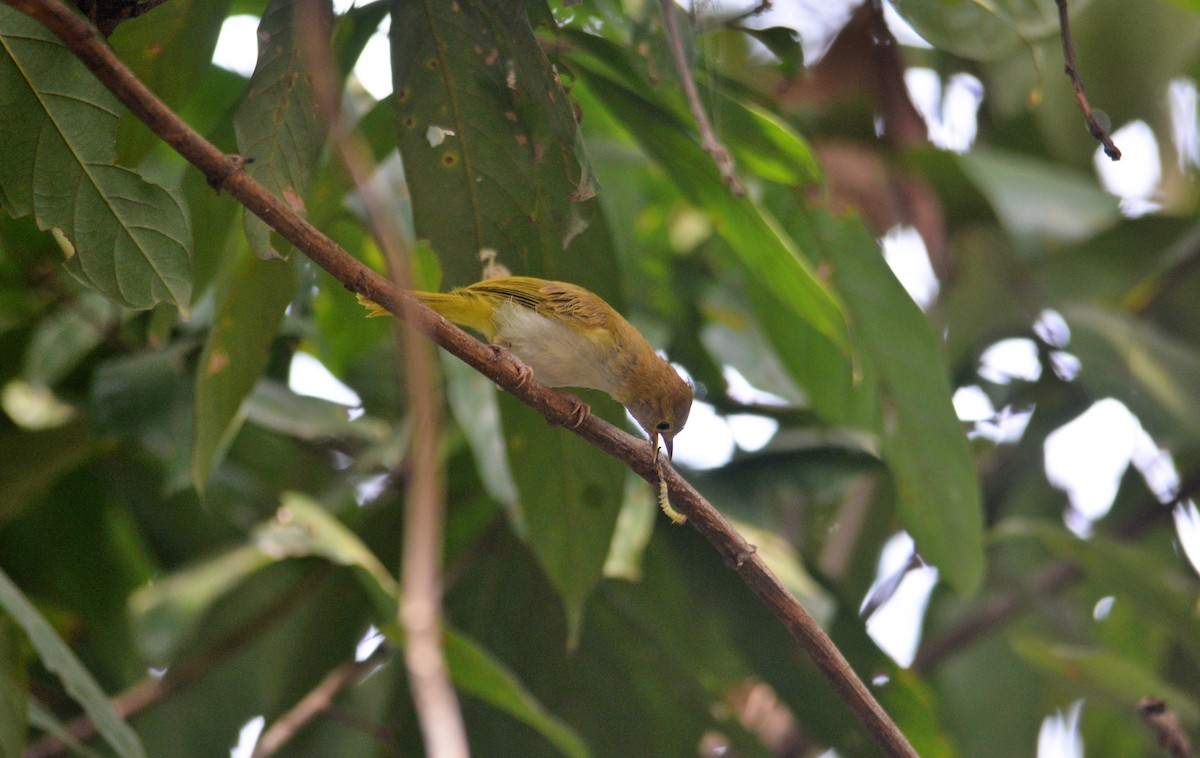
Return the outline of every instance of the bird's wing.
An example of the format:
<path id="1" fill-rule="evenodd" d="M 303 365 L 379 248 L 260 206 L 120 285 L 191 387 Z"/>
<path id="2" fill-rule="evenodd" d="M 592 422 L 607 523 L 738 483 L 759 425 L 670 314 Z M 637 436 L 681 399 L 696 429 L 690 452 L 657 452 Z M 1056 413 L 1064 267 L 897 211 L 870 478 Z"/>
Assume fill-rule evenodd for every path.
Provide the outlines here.
<path id="1" fill-rule="evenodd" d="M 527 308 L 538 310 L 541 306 L 545 298 L 541 291 L 541 287 L 547 283 L 543 280 L 527 277 L 506 277 L 481 281 L 463 288 L 467 292 L 495 301 L 512 301 Z"/>
<path id="2" fill-rule="evenodd" d="M 468 289 L 482 296 L 511 301 L 542 314 L 565 321 L 573 321 L 586 328 L 604 329 L 610 322 L 611 308 L 599 297 L 580 287 L 566 283 L 543 280 L 529 277 L 508 277 L 499 279 L 487 280 L 471 285 Z"/>

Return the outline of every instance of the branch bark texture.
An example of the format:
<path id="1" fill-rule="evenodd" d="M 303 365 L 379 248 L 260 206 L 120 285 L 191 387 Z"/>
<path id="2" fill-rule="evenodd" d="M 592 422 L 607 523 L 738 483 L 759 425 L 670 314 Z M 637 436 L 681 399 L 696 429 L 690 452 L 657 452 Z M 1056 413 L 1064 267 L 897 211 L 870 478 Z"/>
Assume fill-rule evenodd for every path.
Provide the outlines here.
<path id="1" fill-rule="evenodd" d="M 551 425 L 564 426 L 621 461 L 649 482 L 657 481 L 656 465 L 646 443 L 594 416 L 575 426 L 576 400 L 522 375 L 520 364 L 505 353 L 495 351 L 398 290 L 388 279 L 369 269 L 302 218 L 241 169 L 243 158 L 223 153 L 188 126 L 139 81 L 110 50 L 94 29 L 59 0 L 2 0 L 40 21 L 64 41 L 107 88 L 168 144 L 203 173 L 214 187 L 226 191 L 344 285 L 347 290 L 367 297 L 399 317 L 409 319 L 425 336 L 481 373 L 545 417 Z M 917 757 L 917 753 L 860 679 L 822 628 L 792 595 L 730 523 L 673 469 L 663 468 L 672 503 L 712 545 L 749 588 L 782 623 L 886 755 Z"/>

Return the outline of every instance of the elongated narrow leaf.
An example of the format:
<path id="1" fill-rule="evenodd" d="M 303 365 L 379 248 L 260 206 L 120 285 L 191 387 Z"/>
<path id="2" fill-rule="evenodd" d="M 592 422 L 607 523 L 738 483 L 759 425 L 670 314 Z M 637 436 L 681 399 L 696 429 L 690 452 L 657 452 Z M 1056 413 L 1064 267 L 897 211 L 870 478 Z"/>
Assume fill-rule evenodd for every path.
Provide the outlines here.
<path id="1" fill-rule="evenodd" d="M 539 46 L 520 2 L 471 0 L 449 3 L 403 0 L 395 5 L 391 27 L 398 138 L 412 199 L 416 236 L 430 240 L 440 256 L 447 286 L 463 285 L 480 279 L 479 251 L 491 247 L 512 272 L 577 283 L 622 309 L 616 260 L 571 107 Z M 502 396 L 501 413 L 525 531 L 542 566 L 563 598 L 572 634 L 577 631 L 584 600 L 600 577 L 622 499 L 622 468 L 614 460 L 563 431 L 549 429 L 541 417 Z M 612 402 L 595 402 L 592 410 L 613 423 L 623 424 L 625 414 Z"/>
<path id="2" fill-rule="evenodd" d="M 1072 333 L 1068 349 L 1081 360 L 1080 382 L 1093 398 L 1115 397 L 1125 403 L 1152 435 L 1196 440 L 1200 436 L 1200 359 L 1193 346 L 1167 333 L 1150 322 L 1109 309 L 1079 304 L 1065 307 L 1062 312 Z"/>
<path id="3" fill-rule="evenodd" d="M 1007 0 L 1003 3 L 983 2 L 960 2 L 956 0 L 897 0 L 894 4 L 897 11 L 928 41 L 940 48 L 972 60 L 990 60 L 1058 33 L 1057 7 L 1054 0 Z M 1089 4 L 1089 0 L 1074 0 L 1069 4 L 1073 13 L 1077 13 Z"/>
<path id="4" fill-rule="evenodd" d="M 788 237 L 782 234 L 775 221 L 749 198 L 734 198 L 721 179 L 711 159 L 688 134 L 686 127 L 669 112 L 623 83 L 613 79 L 590 59 L 578 58 L 576 62 L 588 86 L 615 119 L 629 130 L 650 156 L 666 170 L 684 196 L 708 213 L 718 232 L 730 246 L 748 275 L 756 278 L 772 291 L 782 304 L 840 349 L 848 349 L 844 317 L 836 298 L 815 276 Z"/>
<path id="5" fill-rule="evenodd" d="M 885 458 L 896 479 L 901 518 L 923 556 L 940 569 L 942 578 L 964 595 L 973 593 L 983 579 L 983 518 L 979 487 L 965 431 L 955 412 L 941 347 L 931 325 L 887 265 L 876 241 L 859 220 L 838 220 L 818 213 L 815 220 L 834 261 L 835 281 L 852 315 L 855 339 L 874 365 L 884 405 L 882 427 Z"/>
<path id="6" fill-rule="evenodd" d="M 243 401 L 255 386 L 268 362 L 270 346 L 276 335 L 286 307 L 295 293 L 295 273 L 293 263 L 259 260 L 247 254 L 223 280 L 212 330 L 198 366 L 197 381 L 195 442 L 192 457 L 192 477 L 194 485 L 202 492 L 211 473 L 241 422 L 240 411 Z"/>
<path id="7" fill-rule="evenodd" d="M 453 681 L 463 690 L 491 704 L 534 728 L 563 755 L 578 758 L 589 755 L 589 751 L 581 738 L 570 726 L 553 715 L 527 690 L 514 673 L 478 644 L 461 633 L 449 628 L 445 634 L 446 654 Z"/>
<path id="8" fill-rule="evenodd" d="M 1200 724 L 1200 703 L 1194 695 L 1194 691 L 1177 687 L 1167 682 L 1157 673 L 1144 668 L 1139 662 L 1106 650 L 1061 644 L 1039 638 L 1025 637 L 1014 641 L 1013 647 L 1020 656 L 1053 676 L 1055 682 L 1068 683 L 1085 695 L 1110 701 L 1127 713 L 1133 714 L 1140 698 L 1148 692 L 1165 700 L 1187 725 Z"/>
<path id="9" fill-rule="evenodd" d="M 624 493 L 623 468 L 576 435 L 548 427 L 543 419 L 506 393 L 499 396 L 513 474 L 521 496 L 521 516 L 541 566 L 563 597 L 570 635 L 577 635 L 585 598 L 602 575 Z M 597 394 L 587 396 L 593 412 L 611 420 L 624 414 L 617 403 Z"/>
<path id="10" fill-rule="evenodd" d="M 273 520 L 259 527 L 255 534 L 256 545 L 266 554 L 278 559 L 289 556 L 318 556 L 337 564 L 360 568 L 369 578 L 368 589 L 394 601 L 399 597 L 399 583 L 379 560 L 357 536 L 315 501 L 298 493 L 285 493 L 279 510 Z"/>
<path id="11" fill-rule="evenodd" d="M 0 570 L 0 606 L 25 631 L 45 667 L 59 676 L 66 690 L 79 704 L 95 725 L 101 735 L 121 758 L 144 758 L 145 752 L 137 735 L 113 709 L 106 694 L 88 671 L 4 571 Z"/>
<path id="12" fill-rule="evenodd" d="M 44 27 L 11 7 L 0 5 L 0 144 L 5 145 L 6 159 L 0 163 L 0 197 L 9 212 L 19 217 L 31 213 L 41 229 L 60 228 L 75 247 L 67 266 L 72 273 L 118 303 L 135 308 L 148 308 L 160 302 L 172 302 L 185 310 L 189 302 L 191 285 L 191 232 L 185 206 L 174 191 L 149 182 L 131 170 L 114 165 L 114 136 L 119 109 L 115 98 L 97 82 L 73 54 Z"/>
<path id="13" fill-rule="evenodd" d="M 304 3 L 297 0 L 272 0 L 262 18 L 258 31 L 259 55 L 248 93 L 234 120 L 239 151 L 254 161 L 247 166 L 248 173 L 278 195 L 302 216 L 305 212 L 303 199 L 323 142 L 323 132 L 302 48 L 301 19 L 322 22 L 322 29 L 311 33 L 328 36 L 329 19 L 324 16 L 301 14 Z M 280 243 L 280 248 L 273 245 L 269 227 L 253 214 L 244 215 L 246 233 L 255 254 L 263 259 L 285 256 L 291 248 Z M 325 12 L 328 3 L 307 3 Z"/>

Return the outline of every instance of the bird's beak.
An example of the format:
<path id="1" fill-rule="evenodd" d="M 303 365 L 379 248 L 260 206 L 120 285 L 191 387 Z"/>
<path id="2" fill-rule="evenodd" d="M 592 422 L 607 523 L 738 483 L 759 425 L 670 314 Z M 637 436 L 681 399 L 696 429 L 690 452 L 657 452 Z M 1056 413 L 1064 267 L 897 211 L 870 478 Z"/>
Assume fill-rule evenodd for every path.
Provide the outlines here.
<path id="1" fill-rule="evenodd" d="M 671 460 L 673 455 L 673 439 L 657 432 L 652 433 L 650 438 L 653 454 L 653 460 L 656 465 L 658 463 L 660 452 L 660 441 L 666 448 L 668 460 Z"/>

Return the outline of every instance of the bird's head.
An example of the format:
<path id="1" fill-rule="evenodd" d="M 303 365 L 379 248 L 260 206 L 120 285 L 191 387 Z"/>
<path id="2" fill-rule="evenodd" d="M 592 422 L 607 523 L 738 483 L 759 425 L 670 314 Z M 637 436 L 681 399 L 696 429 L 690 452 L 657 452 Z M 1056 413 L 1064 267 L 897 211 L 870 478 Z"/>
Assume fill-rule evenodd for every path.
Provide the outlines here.
<path id="1" fill-rule="evenodd" d="M 681 378 L 669 365 L 663 362 L 664 368 L 646 390 L 627 404 L 629 411 L 647 433 L 657 454 L 659 438 L 664 442 L 669 459 L 673 454 L 673 439 L 687 422 L 693 400 L 693 389 L 690 383 Z"/>

